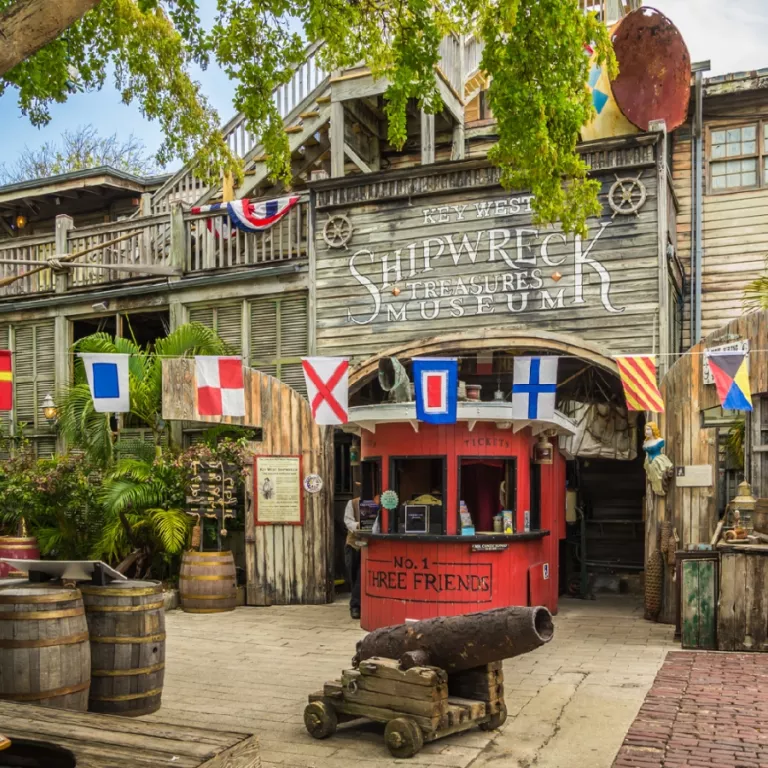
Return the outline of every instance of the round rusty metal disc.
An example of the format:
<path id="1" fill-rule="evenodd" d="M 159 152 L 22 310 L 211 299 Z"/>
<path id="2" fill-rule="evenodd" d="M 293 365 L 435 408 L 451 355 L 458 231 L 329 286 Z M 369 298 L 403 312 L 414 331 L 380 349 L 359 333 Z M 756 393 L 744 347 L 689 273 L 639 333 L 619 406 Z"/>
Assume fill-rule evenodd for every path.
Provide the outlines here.
<path id="1" fill-rule="evenodd" d="M 664 14 L 653 8 L 643 7 L 627 15 L 611 36 L 619 66 L 619 74 L 611 83 L 615 100 L 624 115 L 641 130 L 648 130 L 650 121 L 664 119 L 669 132 L 685 123 L 690 98 L 691 62 L 689 51 L 679 30 Z"/>

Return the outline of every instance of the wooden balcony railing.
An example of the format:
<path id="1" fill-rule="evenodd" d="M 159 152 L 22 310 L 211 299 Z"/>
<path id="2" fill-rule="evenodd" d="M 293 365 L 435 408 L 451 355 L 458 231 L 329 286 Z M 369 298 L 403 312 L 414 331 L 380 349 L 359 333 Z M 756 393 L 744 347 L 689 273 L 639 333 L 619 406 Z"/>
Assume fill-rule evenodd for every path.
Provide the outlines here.
<path id="1" fill-rule="evenodd" d="M 11 277 L 27 273 L 39 266 L 47 264 L 48 260 L 55 256 L 55 237 L 51 234 L 0 241 L 0 283 Z M 5 285 L 0 285 L 0 296 L 11 296 L 52 291 L 54 287 L 53 275 L 49 268 Z"/>
<path id="2" fill-rule="evenodd" d="M 128 271 L 127 267 L 154 266 L 170 267 L 171 241 L 171 221 L 168 213 L 82 229 L 71 229 L 68 234 L 68 254 L 89 250 L 87 254 L 73 262 L 84 265 L 70 269 L 69 285 L 74 289 L 138 277 L 147 277 L 146 273 Z M 106 266 L 119 266 L 127 269 L 107 269 Z"/>
<path id="3" fill-rule="evenodd" d="M 307 257 L 309 229 L 308 196 L 304 196 L 284 218 L 264 232 L 246 233 L 230 227 L 227 216 L 191 215 L 175 205 L 170 212 L 82 229 L 72 229 L 59 233 L 59 250 L 54 234 L 0 241 L 0 298 L 96 288 L 103 285 L 164 277 L 180 278 L 195 273 L 253 267 Z M 38 267 L 46 268 L 31 274 L 27 274 Z M 11 282 L 6 279 L 17 276 L 17 280 Z"/>
<path id="4" fill-rule="evenodd" d="M 300 201 L 286 216 L 269 229 L 259 233 L 247 233 L 230 226 L 228 216 L 184 215 L 185 243 L 185 273 L 252 266 L 300 258 L 308 254 L 308 226 L 309 220 L 308 197 Z"/>

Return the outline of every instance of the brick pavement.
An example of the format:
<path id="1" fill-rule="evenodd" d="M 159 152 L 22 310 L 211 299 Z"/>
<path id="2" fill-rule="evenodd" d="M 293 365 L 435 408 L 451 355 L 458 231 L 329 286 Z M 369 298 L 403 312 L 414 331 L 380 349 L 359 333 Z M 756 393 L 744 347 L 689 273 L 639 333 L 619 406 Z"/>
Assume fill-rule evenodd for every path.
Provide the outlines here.
<path id="1" fill-rule="evenodd" d="M 643 621 L 641 604 L 633 597 L 603 597 L 593 601 L 564 600 L 555 622 L 555 640 L 536 651 L 505 662 L 505 694 L 510 716 L 502 730 L 487 734 L 479 729 L 430 744 L 406 763 L 392 759 L 384 746 L 381 726 L 344 727 L 331 739 L 316 742 L 303 729 L 303 711 L 307 695 L 348 667 L 356 641 L 365 634 L 349 618 L 348 605 L 341 600 L 331 605 L 241 608 L 229 614 L 197 615 L 173 611 L 167 614 L 167 662 L 163 708 L 148 719 L 171 723 L 187 723 L 221 729 L 233 728 L 257 733 L 262 742 L 264 768 L 391 768 L 397 766 L 459 768 L 535 766 L 539 768 L 609 768 L 667 652 L 672 647 L 672 628 Z"/>
<path id="2" fill-rule="evenodd" d="M 624 741 L 613 768 L 752 768 L 766 768 L 768 764 L 768 656 L 764 654 L 718 653 L 711 652 L 675 652 L 669 653 Z"/>

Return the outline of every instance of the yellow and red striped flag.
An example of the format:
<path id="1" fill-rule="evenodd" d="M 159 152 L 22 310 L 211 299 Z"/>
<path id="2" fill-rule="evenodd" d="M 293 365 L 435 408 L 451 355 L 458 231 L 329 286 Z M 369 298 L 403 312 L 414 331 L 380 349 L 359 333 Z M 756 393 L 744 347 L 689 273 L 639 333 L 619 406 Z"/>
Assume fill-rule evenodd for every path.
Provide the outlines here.
<path id="1" fill-rule="evenodd" d="M 616 359 L 628 409 L 632 411 L 649 411 L 659 413 L 664 412 L 664 405 L 657 383 L 655 359 L 651 356 L 617 356 Z"/>

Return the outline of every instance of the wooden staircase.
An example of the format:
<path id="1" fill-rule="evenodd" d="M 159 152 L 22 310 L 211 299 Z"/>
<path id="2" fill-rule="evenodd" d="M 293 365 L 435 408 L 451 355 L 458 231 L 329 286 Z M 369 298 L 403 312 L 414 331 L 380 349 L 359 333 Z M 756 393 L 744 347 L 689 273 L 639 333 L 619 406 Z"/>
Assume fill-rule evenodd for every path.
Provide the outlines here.
<path id="1" fill-rule="evenodd" d="M 308 47 L 304 62 L 296 68 L 290 81 L 273 92 L 273 98 L 280 114 L 284 118 L 292 152 L 302 156 L 303 139 L 312 148 L 314 134 L 318 132 L 324 120 L 327 124 L 330 114 L 330 95 L 325 104 L 320 100 L 329 88 L 329 77 L 319 66 L 318 55 L 323 43 L 317 43 Z M 257 137 L 246 129 L 244 115 L 238 114 L 223 127 L 223 134 L 231 150 L 244 161 L 246 176 L 244 183 L 237 191 L 238 198 L 246 195 L 267 177 L 264 150 Z M 151 213 L 164 213 L 170 211 L 171 203 L 178 200 L 187 206 L 199 205 L 221 196 L 221 184 L 210 187 L 194 175 L 194 165 L 187 164 L 169 179 L 152 197 Z M 314 137 L 315 146 L 321 144 L 321 139 Z"/>

